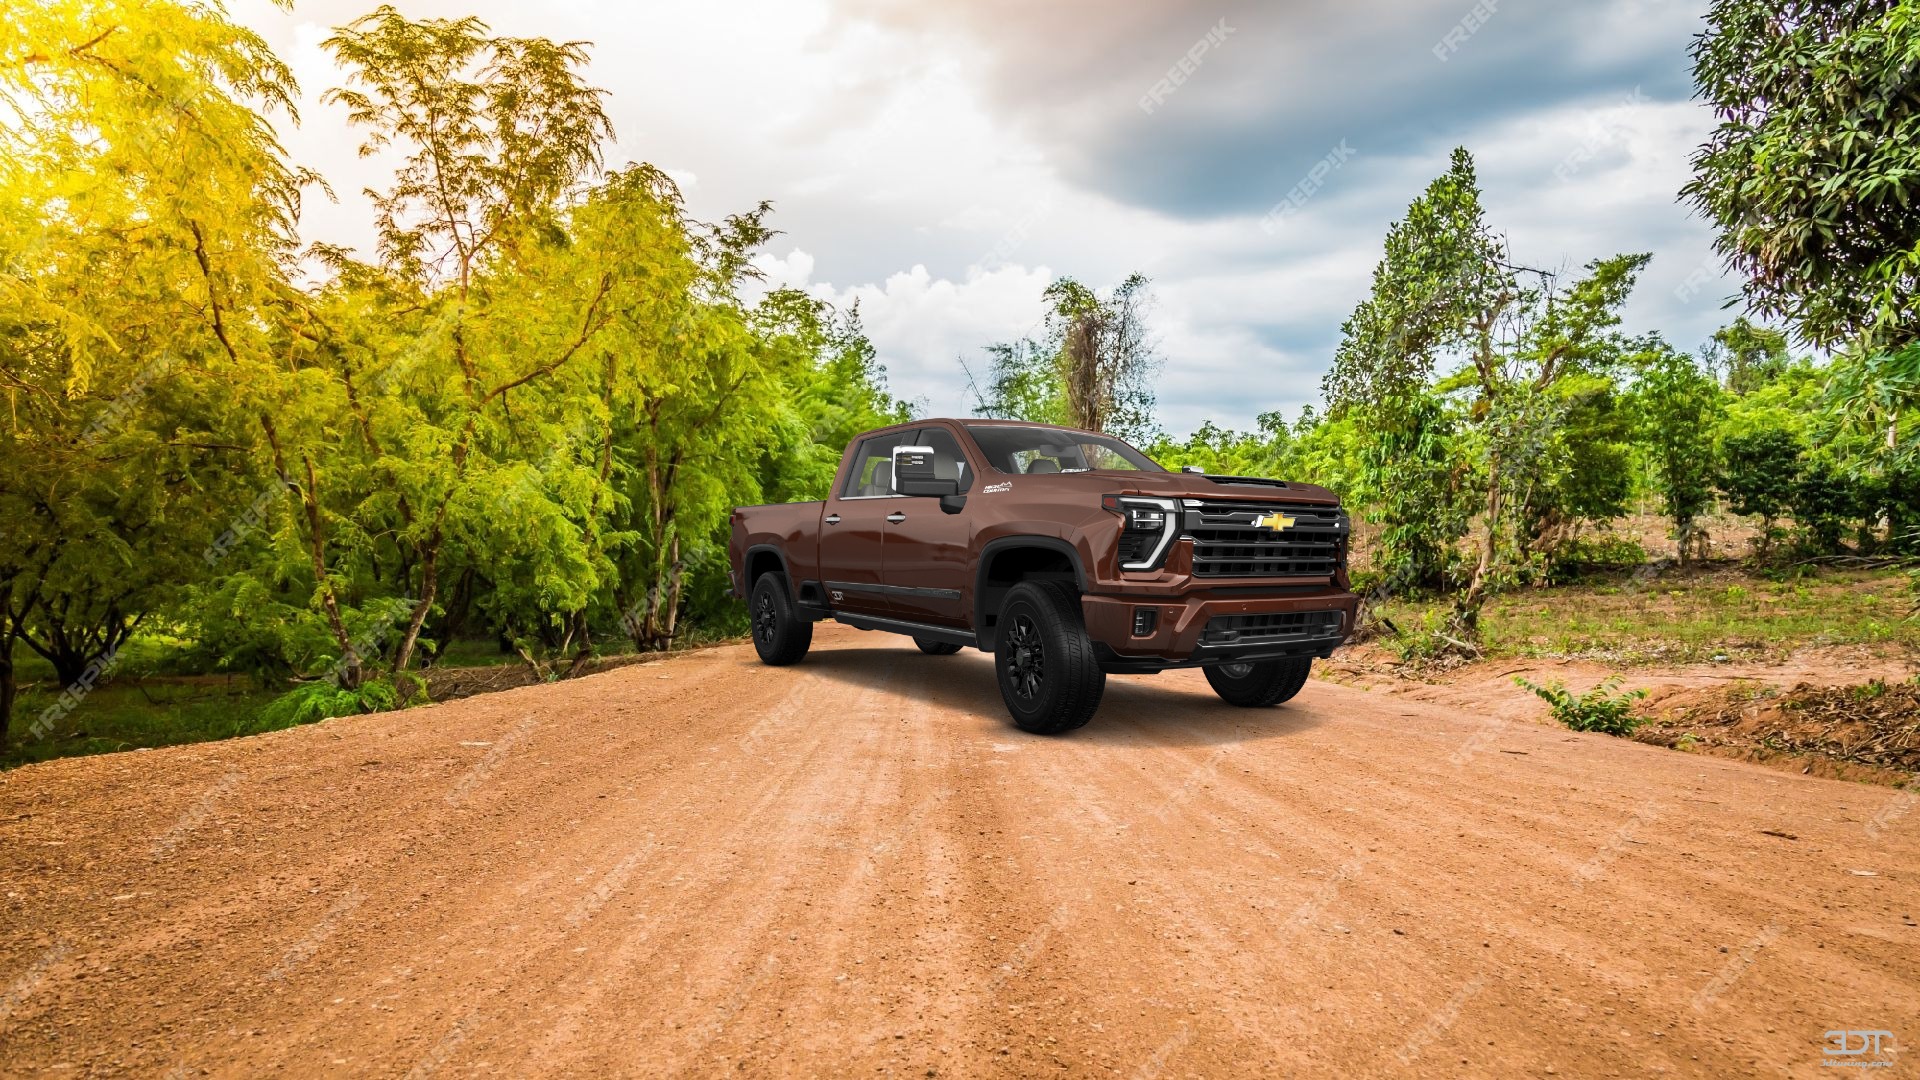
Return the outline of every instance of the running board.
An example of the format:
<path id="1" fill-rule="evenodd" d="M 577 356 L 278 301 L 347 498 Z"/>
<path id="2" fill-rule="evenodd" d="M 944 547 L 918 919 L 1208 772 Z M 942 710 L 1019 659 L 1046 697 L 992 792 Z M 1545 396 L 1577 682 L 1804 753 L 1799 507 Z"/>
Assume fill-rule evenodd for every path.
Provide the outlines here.
<path id="1" fill-rule="evenodd" d="M 946 627 L 881 617 L 849 613 L 836 612 L 831 616 L 835 621 L 863 630 L 876 630 L 913 636 L 970 648 L 976 644 L 976 637 L 972 632 Z"/>

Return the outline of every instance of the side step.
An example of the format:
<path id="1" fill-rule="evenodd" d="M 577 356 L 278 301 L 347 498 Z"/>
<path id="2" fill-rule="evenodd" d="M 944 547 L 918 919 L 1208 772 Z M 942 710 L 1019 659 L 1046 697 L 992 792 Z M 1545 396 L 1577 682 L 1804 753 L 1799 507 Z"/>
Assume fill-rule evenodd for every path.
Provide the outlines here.
<path id="1" fill-rule="evenodd" d="M 864 630 L 875 630 L 912 636 L 967 647 L 975 646 L 977 637 L 971 632 L 953 628 L 860 614 L 834 612 L 831 617 L 837 622 Z"/>

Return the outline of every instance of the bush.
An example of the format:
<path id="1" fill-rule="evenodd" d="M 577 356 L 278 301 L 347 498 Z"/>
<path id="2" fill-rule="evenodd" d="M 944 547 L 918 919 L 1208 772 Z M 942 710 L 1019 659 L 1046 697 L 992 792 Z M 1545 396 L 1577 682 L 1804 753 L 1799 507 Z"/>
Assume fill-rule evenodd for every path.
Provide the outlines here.
<path id="1" fill-rule="evenodd" d="M 1645 720 L 1632 713 L 1633 705 L 1646 696 L 1646 690 L 1640 689 L 1615 694 L 1622 677 L 1615 675 L 1583 695 L 1574 695 L 1557 679 L 1546 687 L 1533 683 L 1523 677 L 1515 677 L 1515 683 L 1540 697 L 1551 705 L 1554 718 L 1573 731 L 1596 732 L 1617 736 L 1627 736 Z"/>
<path id="2" fill-rule="evenodd" d="M 1809 461 L 1800 472 L 1793 489 L 1792 514 L 1801 529 L 1800 545 L 1813 554 L 1825 555 L 1837 552 L 1846 529 L 1861 513 L 1859 493 L 1847 477 L 1825 462 Z"/>
<path id="3" fill-rule="evenodd" d="M 1553 550 L 1548 574 L 1550 582 L 1557 584 L 1574 580 L 1594 571 L 1633 569 L 1645 565 L 1649 555 L 1642 544 L 1630 538 L 1607 534 L 1575 537 Z"/>
<path id="4" fill-rule="evenodd" d="M 1722 458 L 1718 482 L 1734 513 L 1759 518 L 1761 532 L 1755 544 L 1763 557 L 1778 534 L 1776 523 L 1791 507 L 1800 470 L 1801 443 L 1796 434 L 1781 428 L 1764 428 L 1757 430 L 1726 435 L 1722 444 Z"/>
<path id="5" fill-rule="evenodd" d="M 424 681 L 410 674 L 405 677 L 410 692 L 403 703 L 401 690 L 391 681 L 371 680 L 354 689 L 345 689 L 328 680 L 303 684 L 269 702 L 262 710 L 252 730 L 257 732 L 283 729 L 341 716 L 378 712 L 423 702 L 426 698 Z"/>

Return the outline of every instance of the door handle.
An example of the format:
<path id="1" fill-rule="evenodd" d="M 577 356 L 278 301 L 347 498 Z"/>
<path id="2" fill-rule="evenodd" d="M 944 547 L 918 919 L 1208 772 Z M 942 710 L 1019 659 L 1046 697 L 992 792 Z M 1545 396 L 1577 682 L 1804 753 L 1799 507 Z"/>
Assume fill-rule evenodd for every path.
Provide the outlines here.
<path id="1" fill-rule="evenodd" d="M 826 525 L 837 525 L 841 519 L 837 513 L 826 516 L 823 520 Z"/>
<path id="2" fill-rule="evenodd" d="M 897 511 L 888 515 L 886 519 L 889 523 L 898 523 L 902 522 L 906 519 L 906 515 L 902 512 Z"/>

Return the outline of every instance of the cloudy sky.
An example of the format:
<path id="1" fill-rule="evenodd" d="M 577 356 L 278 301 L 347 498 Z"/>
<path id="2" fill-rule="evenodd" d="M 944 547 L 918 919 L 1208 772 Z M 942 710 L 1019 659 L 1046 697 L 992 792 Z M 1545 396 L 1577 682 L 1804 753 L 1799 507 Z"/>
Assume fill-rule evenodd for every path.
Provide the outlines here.
<path id="1" fill-rule="evenodd" d="M 1736 292 L 1711 255 L 1708 230 L 1675 199 L 1711 117 L 1692 99 L 1686 52 L 1706 0 L 1235 0 L 1207 5 L 1131 0 L 712 0 L 697 4 L 578 0 L 399 0 L 408 16 L 480 14 L 499 33 L 592 41 L 590 79 L 606 89 L 617 138 L 608 162 L 651 161 L 679 179 L 695 215 L 711 220 L 771 198 L 780 230 L 762 261 L 770 282 L 800 286 L 841 306 L 857 302 L 897 392 L 937 415 L 967 411 L 963 362 L 983 368 L 981 345 L 1038 331 L 1045 284 L 1064 274 L 1104 289 L 1137 269 L 1154 279 L 1153 322 L 1167 363 L 1157 385 L 1163 425 L 1181 434 L 1206 421 L 1247 428 L 1260 412 L 1313 404 L 1345 316 L 1365 293 L 1385 230 L 1460 144 L 1476 154 L 1491 220 L 1523 263 L 1572 268 L 1617 251 L 1650 251 L 1655 257 L 1627 311 L 1627 325 L 1693 349 L 1732 314 L 1722 304 Z M 233 10 L 294 66 L 306 97 L 299 126 L 282 132 L 292 156 L 328 176 L 340 201 L 312 198 L 302 227 L 308 236 L 372 250 L 371 214 L 359 189 L 385 182 L 381 162 L 356 159 L 357 134 L 318 95 L 341 80 L 319 42 L 373 0 L 297 0 L 290 14 L 263 0 L 241 0 Z"/>

